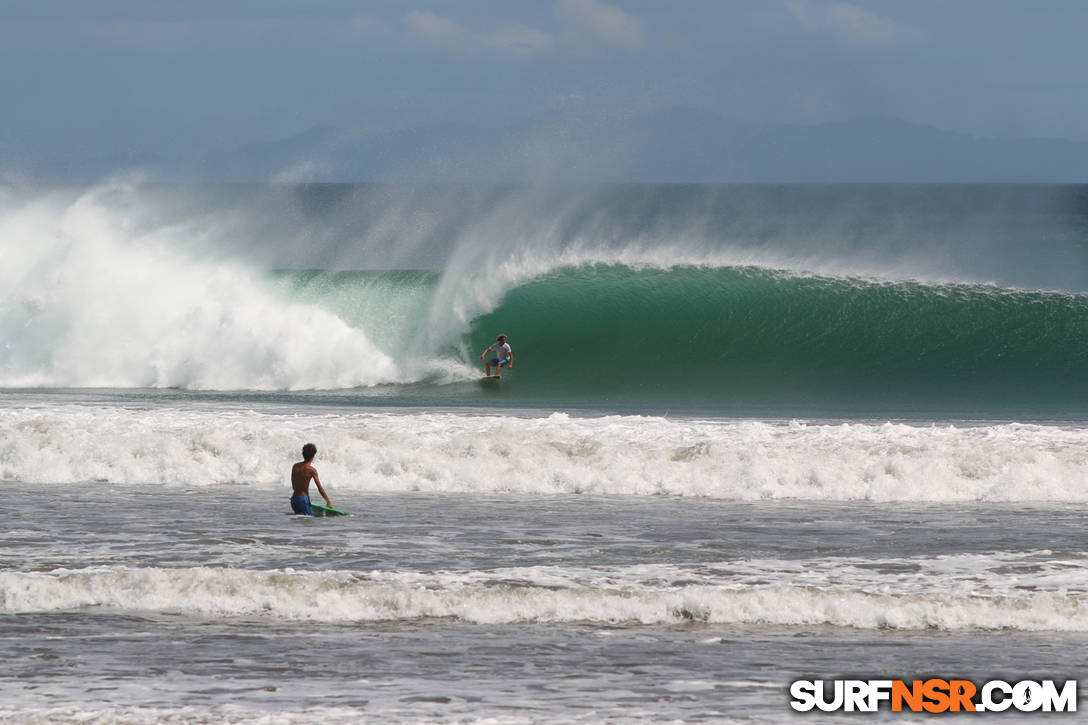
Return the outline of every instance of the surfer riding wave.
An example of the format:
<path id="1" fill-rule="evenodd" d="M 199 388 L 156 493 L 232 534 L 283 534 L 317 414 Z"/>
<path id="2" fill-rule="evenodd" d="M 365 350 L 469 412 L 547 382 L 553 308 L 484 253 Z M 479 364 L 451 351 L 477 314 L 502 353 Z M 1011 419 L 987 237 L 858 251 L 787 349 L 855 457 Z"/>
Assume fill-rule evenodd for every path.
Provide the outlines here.
<path id="1" fill-rule="evenodd" d="M 486 363 L 485 370 L 485 375 L 491 378 L 491 368 L 495 367 L 495 376 L 498 377 L 502 367 L 512 368 L 514 359 L 511 347 L 507 342 L 507 337 L 504 333 L 497 336 L 497 341 L 483 351 L 480 356 L 481 361 L 490 352 L 494 353 L 493 357 Z"/>

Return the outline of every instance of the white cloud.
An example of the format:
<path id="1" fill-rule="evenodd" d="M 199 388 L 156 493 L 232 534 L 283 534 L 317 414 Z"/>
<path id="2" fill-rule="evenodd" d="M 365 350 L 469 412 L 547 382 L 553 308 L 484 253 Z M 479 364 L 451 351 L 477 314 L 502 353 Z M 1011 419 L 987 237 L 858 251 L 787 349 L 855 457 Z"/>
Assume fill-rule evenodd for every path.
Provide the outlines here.
<path id="1" fill-rule="evenodd" d="M 468 41 L 471 33 L 453 21 L 429 12 L 411 11 L 404 19 L 405 25 L 410 32 L 422 38 L 444 44 L 453 45 L 459 45 Z"/>
<path id="2" fill-rule="evenodd" d="M 636 50 L 642 46 L 644 40 L 642 22 L 636 17 L 629 14 L 618 8 L 597 0 L 559 0 L 557 8 L 561 15 L 578 24 L 580 28 L 612 46 L 628 50 Z"/>
<path id="3" fill-rule="evenodd" d="M 360 35 L 384 35 L 390 33 L 391 29 L 386 23 L 379 19 L 368 16 L 359 15 L 351 19 L 348 25 L 349 29 L 354 33 Z"/>
<path id="4" fill-rule="evenodd" d="M 887 47 L 917 40 L 920 34 L 916 28 L 890 20 L 868 10 L 847 2 L 826 3 L 809 0 L 786 0 L 786 6 L 793 17 L 807 30 L 811 32 L 830 34 L 838 40 L 848 44 L 873 47 Z"/>
<path id="5" fill-rule="evenodd" d="M 551 51 L 556 43 L 550 34 L 536 29 L 523 27 L 510 27 L 487 32 L 477 32 L 461 25 L 450 19 L 426 11 L 412 11 L 405 16 L 404 23 L 408 32 L 446 50 L 459 54 L 473 54 L 490 51 L 497 51 L 518 55 L 534 54 Z"/>

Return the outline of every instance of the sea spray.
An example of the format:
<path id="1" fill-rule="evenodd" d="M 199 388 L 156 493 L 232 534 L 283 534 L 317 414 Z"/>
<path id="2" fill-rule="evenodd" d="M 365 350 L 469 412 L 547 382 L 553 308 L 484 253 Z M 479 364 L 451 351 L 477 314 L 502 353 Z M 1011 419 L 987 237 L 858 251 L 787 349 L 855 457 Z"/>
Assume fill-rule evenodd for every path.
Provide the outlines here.
<path id="1" fill-rule="evenodd" d="M 181 387 L 205 389 L 261 389 L 340 388 L 400 380 L 402 374 L 390 358 L 370 342 L 365 333 L 319 307 L 283 300 L 267 292 L 248 269 L 219 260 L 204 262 L 177 250 L 170 242 L 171 229 L 142 230 L 129 223 L 125 215 L 88 192 L 68 204 L 39 202 L 2 219 L 0 230 L 5 258 L 14 260 L 0 272 L 4 295 L 0 303 L 0 325 L 5 341 L 0 354 L 0 385 L 7 387 Z"/>

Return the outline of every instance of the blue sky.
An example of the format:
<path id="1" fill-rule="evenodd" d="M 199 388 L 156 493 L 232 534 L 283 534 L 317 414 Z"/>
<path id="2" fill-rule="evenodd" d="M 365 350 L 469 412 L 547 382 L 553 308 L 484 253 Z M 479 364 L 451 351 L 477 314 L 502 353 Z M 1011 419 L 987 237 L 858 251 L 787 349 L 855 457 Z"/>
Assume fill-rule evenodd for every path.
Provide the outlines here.
<path id="1" fill-rule="evenodd" d="M 7 109 L 0 121 L 0 145 L 34 151 L 46 148 L 116 155 L 156 148 L 191 150 L 224 148 L 282 138 L 323 124 L 368 133 L 451 121 L 495 127 L 553 114 L 617 117 L 680 106 L 706 110 L 743 122 L 812 124 L 878 114 L 979 136 L 1033 136 L 1088 141 L 1088 97 L 1081 77 L 1088 64 L 1088 3 L 1077 0 L 1010 1 L 887 0 L 540 0 L 536 1 L 430 0 L 347 2 L 340 0 L 189 0 L 185 2 L 146 2 L 139 0 L 40 0 L 36 2 L 0 2 L 0 86 Z"/>

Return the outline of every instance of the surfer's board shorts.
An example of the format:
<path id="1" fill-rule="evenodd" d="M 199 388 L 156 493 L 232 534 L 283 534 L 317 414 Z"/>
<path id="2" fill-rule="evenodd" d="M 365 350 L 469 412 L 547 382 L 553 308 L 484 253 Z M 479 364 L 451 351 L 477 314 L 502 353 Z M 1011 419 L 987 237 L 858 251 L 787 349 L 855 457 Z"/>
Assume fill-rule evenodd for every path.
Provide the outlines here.
<path id="1" fill-rule="evenodd" d="M 493 366 L 500 367 L 507 364 L 509 360 L 500 360 L 496 358 L 492 358 L 487 365 Z"/>
<path id="2" fill-rule="evenodd" d="M 290 500 L 292 508 L 295 514 L 314 516 L 314 513 L 311 504 L 309 495 L 295 495 L 297 496 L 292 496 Z"/>

